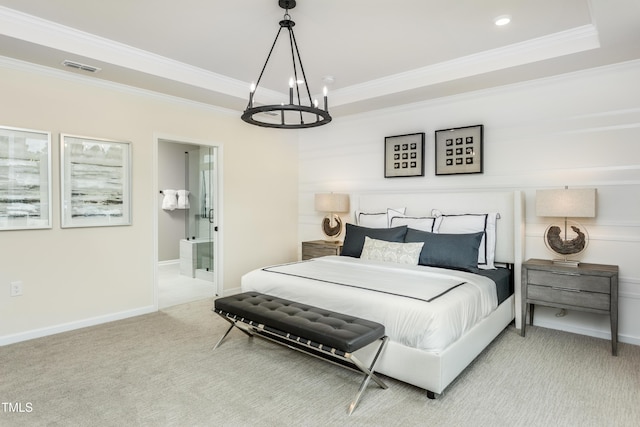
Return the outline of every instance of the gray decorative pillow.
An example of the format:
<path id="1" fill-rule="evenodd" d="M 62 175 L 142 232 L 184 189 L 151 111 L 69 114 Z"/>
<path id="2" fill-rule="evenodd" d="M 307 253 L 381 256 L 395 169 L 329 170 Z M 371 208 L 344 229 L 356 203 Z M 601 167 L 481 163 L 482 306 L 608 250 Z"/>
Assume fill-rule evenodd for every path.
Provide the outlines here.
<path id="1" fill-rule="evenodd" d="M 365 240 L 361 255 L 362 259 L 391 262 L 402 264 L 418 265 L 419 258 L 424 244 L 423 242 L 409 243 L 390 242 L 373 239 L 365 236 Z"/>
<path id="2" fill-rule="evenodd" d="M 466 234 L 451 234 L 433 233 L 416 230 L 409 228 L 405 236 L 405 242 L 424 242 L 419 261 L 420 265 L 449 268 L 468 271 L 476 270 L 478 266 L 478 252 L 480 244 L 485 233 L 481 232 Z"/>
<path id="3" fill-rule="evenodd" d="M 478 268 L 494 269 L 496 238 L 496 220 L 501 217 L 498 213 L 474 214 L 443 214 L 434 209 L 431 213 L 439 218 L 439 224 L 437 229 L 434 228 L 434 232 L 446 234 L 463 234 L 479 232 L 483 231 L 485 234 L 479 247 L 478 260 Z"/>
<path id="4" fill-rule="evenodd" d="M 404 238 L 407 230 L 406 226 L 387 228 L 373 228 L 361 227 L 353 224 L 347 223 L 345 229 L 345 237 L 341 254 L 342 256 L 360 257 L 366 236 L 380 240 L 398 242 L 404 242 Z"/>

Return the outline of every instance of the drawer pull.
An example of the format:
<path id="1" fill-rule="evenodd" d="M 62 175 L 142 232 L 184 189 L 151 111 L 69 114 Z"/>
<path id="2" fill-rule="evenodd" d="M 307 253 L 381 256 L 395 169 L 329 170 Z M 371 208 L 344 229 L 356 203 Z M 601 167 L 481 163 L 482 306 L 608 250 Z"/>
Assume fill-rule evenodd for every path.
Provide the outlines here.
<path id="1" fill-rule="evenodd" d="M 578 293 L 583 292 L 579 289 L 570 288 L 552 287 L 552 289 L 557 290 L 569 292 L 573 292 Z"/>
<path id="2" fill-rule="evenodd" d="M 582 274 L 575 272 L 550 272 L 555 275 L 573 276 L 579 276 Z"/>

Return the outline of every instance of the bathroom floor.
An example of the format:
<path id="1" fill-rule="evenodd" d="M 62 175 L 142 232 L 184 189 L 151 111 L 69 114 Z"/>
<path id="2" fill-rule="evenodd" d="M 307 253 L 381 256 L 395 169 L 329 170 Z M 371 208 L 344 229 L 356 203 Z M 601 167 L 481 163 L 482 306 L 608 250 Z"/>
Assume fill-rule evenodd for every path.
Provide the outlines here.
<path id="1" fill-rule="evenodd" d="M 207 298 L 213 298 L 215 295 L 215 288 L 213 283 L 208 281 L 188 277 L 179 274 L 179 262 L 172 262 L 168 263 L 160 263 L 158 266 L 158 301 L 159 309 Z"/>

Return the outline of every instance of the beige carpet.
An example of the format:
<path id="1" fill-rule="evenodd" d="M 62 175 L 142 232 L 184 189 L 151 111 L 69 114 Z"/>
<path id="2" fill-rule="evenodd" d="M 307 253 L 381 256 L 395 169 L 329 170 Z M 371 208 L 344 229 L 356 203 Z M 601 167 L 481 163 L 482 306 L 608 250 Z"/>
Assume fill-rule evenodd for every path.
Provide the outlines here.
<path id="1" fill-rule="evenodd" d="M 527 330 L 527 338 L 522 338 L 515 329 L 509 328 L 436 400 L 428 400 L 422 390 L 388 378 L 389 390 L 383 390 L 371 383 L 353 415 L 347 417 L 347 407 L 357 390 L 362 377 L 352 372 L 259 339 L 248 340 L 241 332 L 233 331 L 214 353 L 210 349 L 227 327 L 224 321 L 211 312 L 212 300 L 205 300 L 169 308 L 161 312 L 12 345 L 0 348 L 0 426 L 325 426 L 329 425 L 368 426 L 637 426 L 640 422 L 640 347 L 620 343 L 618 357 L 611 357 L 609 341 L 533 327 Z"/>

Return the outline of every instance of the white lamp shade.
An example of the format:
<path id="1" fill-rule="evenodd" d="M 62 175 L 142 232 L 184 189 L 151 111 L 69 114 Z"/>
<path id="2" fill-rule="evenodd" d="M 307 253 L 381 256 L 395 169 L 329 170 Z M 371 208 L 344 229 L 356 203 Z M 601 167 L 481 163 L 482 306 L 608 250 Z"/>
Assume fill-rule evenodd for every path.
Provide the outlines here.
<path id="1" fill-rule="evenodd" d="M 581 217 L 596 217 L 596 189 L 553 189 L 551 190 L 536 190 L 536 215 L 544 217 L 570 217 L 574 218 Z"/>
<path id="2" fill-rule="evenodd" d="M 349 212 L 349 194 L 329 193 L 320 193 L 315 195 L 315 211 L 334 213 Z"/>

